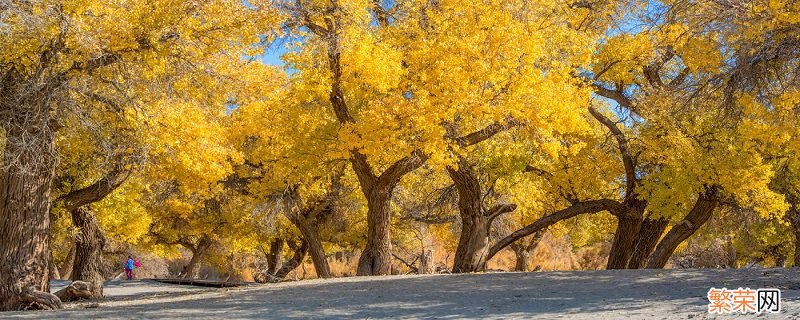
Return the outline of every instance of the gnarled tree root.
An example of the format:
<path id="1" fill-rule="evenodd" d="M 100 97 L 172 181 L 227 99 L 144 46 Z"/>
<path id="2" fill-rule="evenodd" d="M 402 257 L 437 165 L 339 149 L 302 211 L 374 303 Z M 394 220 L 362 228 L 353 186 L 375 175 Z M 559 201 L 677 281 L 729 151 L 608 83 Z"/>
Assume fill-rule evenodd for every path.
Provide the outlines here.
<path id="1" fill-rule="evenodd" d="M 63 304 L 59 297 L 51 293 L 37 290 L 32 286 L 27 286 L 20 295 L 20 300 L 28 304 L 27 309 L 53 310 L 58 309 L 63 309 Z"/>

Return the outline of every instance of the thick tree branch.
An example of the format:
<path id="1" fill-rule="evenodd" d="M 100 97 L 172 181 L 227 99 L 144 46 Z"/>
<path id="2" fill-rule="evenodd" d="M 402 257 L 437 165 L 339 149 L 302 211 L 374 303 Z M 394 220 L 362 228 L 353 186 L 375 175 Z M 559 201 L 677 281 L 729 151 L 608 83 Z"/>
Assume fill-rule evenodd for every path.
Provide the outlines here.
<path id="1" fill-rule="evenodd" d="M 577 216 L 581 214 L 594 213 L 605 211 L 609 211 L 613 214 L 618 214 L 620 203 L 616 201 L 608 199 L 602 199 L 598 200 L 592 200 L 575 203 L 569 207 L 545 216 L 505 237 L 492 246 L 489 252 L 486 260 L 489 260 L 500 251 L 512 243 L 518 240 L 561 221 Z"/>
<path id="2" fill-rule="evenodd" d="M 500 204 L 493 207 L 486 212 L 486 216 L 488 217 L 488 224 L 491 225 L 494 219 L 504 214 L 512 212 L 517 208 L 517 204 Z"/>
<path id="3" fill-rule="evenodd" d="M 593 107 L 589 107 L 589 111 L 591 115 L 609 129 L 617 141 L 619 150 L 623 161 L 626 175 L 626 197 L 632 195 L 637 181 L 635 171 L 635 167 L 636 165 L 634 157 L 630 152 L 627 139 L 621 129 L 611 120 L 598 111 Z"/>
<path id="4" fill-rule="evenodd" d="M 601 96 L 612 100 L 616 102 L 621 106 L 627 109 L 632 110 L 632 101 L 619 89 L 615 90 L 609 89 L 599 83 L 593 83 L 592 86 L 597 94 Z"/>
<path id="5" fill-rule="evenodd" d="M 394 163 L 394 164 L 385 170 L 377 180 L 381 183 L 392 184 L 396 183 L 406 174 L 422 166 L 429 157 L 419 150 L 414 150 L 410 155 L 403 158 Z"/>
<path id="6" fill-rule="evenodd" d="M 465 147 L 477 144 L 491 138 L 497 134 L 510 129 L 521 125 L 521 123 L 515 120 L 511 119 L 505 123 L 501 123 L 497 122 L 493 123 L 482 129 L 471 133 L 461 137 L 455 138 L 454 141 L 461 147 Z"/>
<path id="7" fill-rule="evenodd" d="M 120 164 L 102 178 L 94 183 L 84 188 L 73 191 L 59 198 L 65 203 L 65 208 L 70 211 L 82 206 L 102 200 L 104 198 L 125 182 L 130 175 L 132 171 L 129 167 Z"/>

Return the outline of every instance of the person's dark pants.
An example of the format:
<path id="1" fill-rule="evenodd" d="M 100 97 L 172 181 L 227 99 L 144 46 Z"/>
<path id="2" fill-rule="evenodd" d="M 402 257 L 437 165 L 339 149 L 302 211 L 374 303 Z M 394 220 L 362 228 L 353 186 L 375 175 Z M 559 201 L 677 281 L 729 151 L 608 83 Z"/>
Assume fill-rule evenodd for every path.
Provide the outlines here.
<path id="1" fill-rule="evenodd" d="M 131 269 L 125 269 L 125 273 L 127 277 L 127 280 L 133 280 L 133 270 Z"/>

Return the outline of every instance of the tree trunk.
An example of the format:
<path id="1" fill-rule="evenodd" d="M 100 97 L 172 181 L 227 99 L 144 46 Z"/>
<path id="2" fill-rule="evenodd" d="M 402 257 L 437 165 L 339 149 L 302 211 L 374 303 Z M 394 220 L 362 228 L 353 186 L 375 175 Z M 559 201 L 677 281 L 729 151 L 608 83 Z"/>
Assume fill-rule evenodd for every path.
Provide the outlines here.
<path id="1" fill-rule="evenodd" d="M 420 257 L 420 264 L 418 268 L 418 274 L 430 274 L 434 273 L 433 251 L 429 249 L 427 250 L 423 248 Z"/>
<path id="2" fill-rule="evenodd" d="M 692 235 L 703 225 L 708 221 L 719 202 L 717 197 L 713 188 L 708 191 L 700 195 L 695 204 L 687 216 L 670 230 L 659 243 L 645 267 L 654 269 L 663 268 L 671 257 L 678 245 Z"/>
<path id="3" fill-rule="evenodd" d="M 630 200 L 629 203 L 624 205 L 624 212 L 618 217 L 617 228 L 611 248 L 607 265 L 607 269 L 623 269 L 627 268 L 635 247 L 643 220 L 643 214 L 645 203 L 638 200 Z"/>
<path id="4" fill-rule="evenodd" d="M 545 229 L 535 232 L 531 237 L 531 238 L 527 244 L 516 242 L 510 246 L 515 254 L 516 261 L 514 270 L 521 272 L 526 272 L 531 270 L 530 265 L 530 261 L 533 253 L 536 248 L 541 241 L 547 230 Z"/>
<path id="5" fill-rule="evenodd" d="M 49 293 L 49 265 L 51 185 L 54 176 L 55 160 L 55 152 L 53 144 L 53 133 L 47 129 L 47 120 L 30 121 L 26 118 L 19 122 L 18 126 L 5 128 L 6 144 L 0 169 L 0 203 L 0 311 L 30 308 L 62 308 L 63 306 L 57 297 Z"/>
<path id="6" fill-rule="evenodd" d="M 58 268 L 57 267 L 54 261 L 52 250 L 50 250 L 49 259 L 49 267 L 50 279 L 53 280 L 59 280 L 61 279 Z"/>
<path id="7" fill-rule="evenodd" d="M 628 268 L 633 269 L 640 269 L 645 267 L 647 260 L 654 250 L 664 231 L 669 223 L 669 219 L 665 218 L 659 218 L 655 219 L 645 218 L 642 223 L 637 239 L 636 243 L 634 247 L 634 251 L 628 264 Z"/>
<path id="8" fill-rule="evenodd" d="M 212 244 L 212 242 L 210 238 L 204 235 L 200 239 L 196 245 L 187 247 L 192 253 L 192 257 L 189 262 L 185 269 L 185 273 L 183 275 L 182 279 L 195 279 L 199 278 L 199 274 L 203 259 L 208 250 Z"/>
<path id="9" fill-rule="evenodd" d="M 790 208 L 786 215 L 786 219 L 790 224 L 794 237 L 794 250 L 793 267 L 800 267 L 800 202 L 796 197 L 792 196 L 788 196 L 786 197 L 790 204 Z"/>
<path id="10" fill-rule="evenodd" d="M 511 249 L 512 249 L 515 255 L 515 264 L 514 271 L 521 272 L 525 272 L 530 271 L 530 260 L 533 253 L 525 250 L 525 246 L 515 245 L 511 245 Z"/>
<path id="11" fill-rule="evenodd" d="M 291 271 L 295 270 L 298 266 L 302 264 L 308 251 L 308 246 L 305 240 L 301 240 L 299 248 L 295 245 L 290 245 L 290 247 L 294 247 L 294 254 L 292 258 L 283 264 L 283 266 L 277 271 L 273 277 L 271 277 L 270 282 L 278 282 L 284 280 Z"/>
<path id="12" fill-rule="evenodd" d="M 102 298 L 104 277 L 102 275 L 102 253 L 106 243 L 105 237 L 97 222 L 96 218 L 88 206 L 82 206 L 71 211 L 73 225 L 78 228 L 78 232 L 75 236 L 75 258 L 73 272 L 71 278 L 74 281 L 83 281 L 90 284 L 91 298 Z"/>
<path id="13" fill-rule="evenodd" d="M 480 272 L 486 269 L 487 256 L 489 248 L 489 228 L 488 219 L 480 215 L 470 217 L 462 215 L 462 220 L 461 233 L 455 255 L 453 269 L 452 273 Z"/>
<path id="14" fill-rule="evenodd" d="M 359 259 L 357 270 L 357 275 L 361 276 L 372 275 L 390 275 L 392 272 L 391 238 L 390 229 L 391 216 L 390 199 L 395 184 L 374 186 L 367 194 L 368 209 L 367 216 L 368 227 L 367 242 L 365 247 Z"/>
<path id="15" fill-rule="evenodd" d="M 737 259 L 736 250 L 733 244 L 731 236 L 727 236 L 726 239 L 726 243 L 727 261 L 726 266 L 729 268 L 737 268 L 737 262 L 736 264 Z M 797 234 L 795 231 L 795 236 L 797 236 Z M 795 261 L 797 261 L 797 258 L 795 258 Z"/>
<path id="16" fill-rule="evenodd" d="M 202 253 L 197 250 L 192 251 L 192 257 L 189 262 L 185 268 L 185 271 L 182 277 L 184 279 L 195 279 L 199 278 L 199 273 L 201 265 Z"/>
<path id="17" fill-rule="evenodd" d="M 65 260 L 59 273 L 63 279 L 71 279 L 72 272 L 73 270 L 76 252 L 75 251 L 75 245 L 73 242 Z"/>
<path id="18" fill-rule="evenodd" d="M 330 268 L 320 239 L 316 225 L 312 225 L 308 220 L 303 217 L 300 217 L 294 221 L 307 245 L 309 254 L 310 254 L 315 270 L 319 278 L 330 278 L 331 276 Z"/>
<path id="19" fill-rule="evenodd" d="M 270 251 L 267 257 L 267 265 L 268 263 L 267 272 L 268 274 L 273 275 L 280 268 L 283 261 L 284 241 L 282 238 L 277 238 L 271 242 L 270 247 Z"/>
<path id="20" fill-rule="evenodd" d="M 485 270 L 489 248 L 490 220 L 484 211 L 480 183 L 469 165 L 464 159 L 460 159 L 458 170 L 451 167 L 447 168 L 448 173 L 455 185 L 458 192 L 458 203 L 461 220 L 461 230 L 454 260 L 452 272 L 457 273 L 476 272 Z"/>

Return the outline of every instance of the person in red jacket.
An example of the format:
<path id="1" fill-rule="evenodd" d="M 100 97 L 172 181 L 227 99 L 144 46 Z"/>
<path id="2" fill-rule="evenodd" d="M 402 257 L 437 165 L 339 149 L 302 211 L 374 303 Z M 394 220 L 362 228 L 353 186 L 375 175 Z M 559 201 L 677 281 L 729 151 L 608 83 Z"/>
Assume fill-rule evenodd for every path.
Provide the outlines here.
<path id="1" fill-rule="evenodd" d="M 141 264 L 137 261 L 136 261 L 129 255 L 127 260 L 125 263 L 125 271 L 127 279 L 128 280 L 133 280 L 134 275 L 132 271 L 136 268 L 141 267 Z"/>

